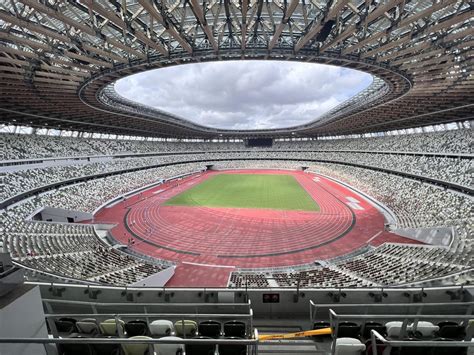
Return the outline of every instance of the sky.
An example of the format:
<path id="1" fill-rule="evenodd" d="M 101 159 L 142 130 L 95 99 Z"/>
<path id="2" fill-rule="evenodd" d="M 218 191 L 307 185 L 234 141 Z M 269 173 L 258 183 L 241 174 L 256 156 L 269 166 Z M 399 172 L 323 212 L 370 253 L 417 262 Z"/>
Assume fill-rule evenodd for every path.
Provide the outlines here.
<path id="1" fill-rule="evenodd" d="M 115 85 L 116 91 L 125 98 L 165 111 L 205 126 L 228 129 L 262 129 L 290 127 L 310 122 L 331 109 L 369 86 L 372 81 L 371 75 L 350 69 L 318 64 L 270 61 L 223 61 L 194 64 L 179 65 L 140 73 L 119 80 Z"/>

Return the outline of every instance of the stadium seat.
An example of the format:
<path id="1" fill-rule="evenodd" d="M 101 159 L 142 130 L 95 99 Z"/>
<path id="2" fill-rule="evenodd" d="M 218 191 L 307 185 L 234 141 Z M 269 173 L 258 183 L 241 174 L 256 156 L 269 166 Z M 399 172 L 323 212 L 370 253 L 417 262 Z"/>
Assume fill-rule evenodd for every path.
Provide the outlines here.
<path id="1" fill-rule="evenodd" d="M 174 326 L 172 322 L 168 320 L 155 320 L 149 324 L 149 329 L 152 336 L 159 337 L 170 336 L 174 334 L 175 330 Z"/>
<path id="2" fill-rule="evenodd" d="M 465 328 L 459 324 L 455 322 L 449 321 L 445 321 L 438 323 L 439 330 L 438 332 L 438 336 L 442 338 L 453 339 L 459 340 L 464 338 L 465 334 Z"/>
<path id="3" fill-rule="evenodd" d="M 91 318 L 86 318 L 76 322 L 76 326 L 79 333 L 87 335 L 92 336 L 96 335 L 100 333 L 99 328 L 99 327 L 96 320 Z"/>
<path id="4" fill-rule="evenodd" d="M 120 344 L 118 343 L 114 343 L 112 344 L 91 344 L 91 348 L 92 348 L 95 354 L 106 355 L 116 355 L 119 353 L 120 349 Z M 96 337 L 100 338 L 105 339 L 117 339 L 114 337 L 110 336 L 99 335 Z"/>
<path id="5" fill-rule="evenodd" d="M 75 344 L 62 344 L 58 347 L 58 351 L 60 355 L 95 355 L 94 351 L 93 350 L 89 344 L 73 343 Z"/>
<path id="6" fill-rule="evenodd" d="M 102 334 L 108 336 L 118 336 L 123 333 L 124 325 L 124 321 L 120 320 L 116 321 L 115 319 L 108 319 L 99 324 L 100 328 Z M 119 333 L 119 329 L 120 327 L 120 331 Z"/>
<path id="7" fill-rule="evenodd" d="M 414 324 L 408 324 L 406 328 L 408 334 L 413 334 L 419 337 L 432 337 L 439 329 L 439 327 L 434 325 L 431 322 L 419 321 L 415 331 Z M 394 322 L 389 322 L 385 325 L 387 329 L 387 336 L 396 338 L 400 337 L 401 328 L 403 323 L 399 321 L 392 321 Z"/>
<path id="8" fill-rule="evenodd" d="M 148 336 L 150 332 L 149 333 L 147 322 L 146 322 L 142 320 L 134 320 L 127 322 L 124 326 L 124 328 L 128 337 L 137 336 Z"/>
<path id="9" fill-rule="evenodd" d="M 432 353 L 433 347 L 417 346 L 418 347 L 412 346 L 407 346 L 403 347 L 393 348 L 391 352 L 392 355 L 429 355 Z M 409 341 L 416 342 L 421 340 L 414 338 L 413 338 L 405 338 L 407 339 L 403 339 L 403 341 Z"/>
<path id="10" fill-rule="evenodd" d="M 184 353 L 184 345 L 180 344 L 156 344 L 155 343 L 154 348 L 156 355 L 178 355 Z M 160 339 L 167 340 L 165 339 L 172 340 L 181 340 L 182 338 L 171 336 L 167 336 L 169 337 L 164 337 Z"/>
<path id="11" fill-rule="evenodd" d="M 181 336 L 188 337 L 192 337 L 196 335 L 198 328 L 198 327 L 196 322 L 191 320 L 181 320 L 174 323 L 174 327 L 176 332 L 176 335 Z"/>
<path id="12" fill-rule="evenodd" d="M 366 350 L 366 354 L 368 355 L 372 355 L 374 352 L 374 346 L 373 348 L 371 339 L 369 339 L 365 341 Z M 383 343 L 377 339 L 376 338 L 376 343 L 377 353 L 382 355 L 387 346 Z"/>
<path id="13" fill-rule="evenodd" d="M 152 355 L 149 352 L 150 346 L 147 344 L 122 344 L 122 349 L 124 353 L 124 355 Z M 148 339 L 152 339 L 152 338 L 145 336 L 135 336 L 128 339 L 144 340 Z"/>
<path id="14" fill-rule="evenodd" d="M 218 346 L 219 355 L 243 355 L 247 354 L 247 346 L 245 345 L 224 344 L 223 344 L 222 344 Z M 233 337 L 227 337 L 223 339 L 236 340 L 241 339 L 243 338 Z"/>
<path id="15" fill-rule="evenodd" d="M 403 323 L 404 322 L 398 321 L 390 321 L 392 322 L 388 322 L 385 324 L 387 331 L 387 336 L 393 338 L 398 338 L 400 335 L 401 330 Z M 408 331 L 408 327 L 407 325 L 407 329 Z"/>
<path id="16" fill-rule="evenodd" d="M 185 351 L 186 355 L 214 355 L 214 354 L 216 350 L 216 346 L 213 344 L 189 344 L 185 346 Z M 199 337 L 195 337 L 192 339 L 211 339 L 213 338 L 207 337 L 197 336 Z"/>
<path id="17" fill-rule="evenodd" d="M 55 319 L 54 322 L 57 330 L 59 334 L 63 336 L 69 334 L 73 333 L 78 331 L 76 327 L 76 324 L 77 320 L 72 318 L 61 318 L 59 319 Z"/>
<path id="18" fill-rule="evenodd" d="M 408 325 L 408 329 L 418 335 L 424 337 L 432 337 L 439 330 L 439 326 L 437 326 L 430 322 L 424 321 L 419 321 L 417 324 L 416 329 L 414 325 L 415 324 Z"/>
<path id="19" fill-rule="evenodd" d="M 364 344 L 359 340 L 354 338 L 345 337 L 336 339 L 335 352 L 336 355 L 354 355 L 361 354 L 366 348 Z"/>
<path id="20" fill-rule="evenodd" d="M 369 339 L 371 336 L 371 330 L 375 330 L 376 331 L 383 336 L 385 336 L 387 332 L 386 326 L 380 323 L 370 321 L 372 322 L 366 322 L 364 326 L 363 335 L 364 339 Z"/>
<path id="21" fill-rule="evenodd" d="M 359 338 L 360 336 L 360 325 L 357 324 L 352 322 L 340 322 L 339 325 L 337 333 L 337 337 L 340 338 Z"/>
<path id="22" fill-rule="evenodd" d="M 246 338 L 246 324 L 242 322 L 238 321 L 230 321 L 225 323 L 224 324 L 224 336 L 227 337 L 231 337 Z"/>
<path id="23" fill-rule="evenodd" d="M 208 321 L 204 321 L 198 324 L 198 332 L 200 336 L 204 336 L 208 337 L 217 338 L 222 335 L 221 334 L 221 330 L 222 326 L 220 322 L 210 320 Z"/>

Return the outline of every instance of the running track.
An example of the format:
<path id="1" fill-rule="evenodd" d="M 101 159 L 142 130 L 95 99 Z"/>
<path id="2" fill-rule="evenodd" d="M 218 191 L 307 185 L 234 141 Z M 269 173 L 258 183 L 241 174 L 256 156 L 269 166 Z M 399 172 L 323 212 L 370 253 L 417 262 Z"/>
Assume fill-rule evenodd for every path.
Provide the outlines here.
<path id="1" fill-rule="evenodd" d="M 170 198 L 216 174 L 228 173 L 230 171 L 211 171 L 189 177 L 178 182 L 170 182 L 153 188 L 114 205 L 102 209 L 95 216 L 94 223 L 112 223 L 117 225 L 110 231 L 115 238 L 126 245 L 130 237 L 136 239 L 132 249 L 145 254 L 170 261 L 200 264 L 204 267 L 215 266 L 235 267 L 250 268 L 298 265 L 335 257 L 351 252 L 367 244 L 379 245 L 384 242 L 410 242 L 409 240 L 383 231 L 384 217 L 377 209 L 349 189 L 326 178 L 300 171 L 248 170 L 233 170 L 232 173 L 291 174 L 320 206 L 320 212 L 287 211 L 256 209 L 215 208 L 176 206 L 163 206 L 164 202 Z"/>

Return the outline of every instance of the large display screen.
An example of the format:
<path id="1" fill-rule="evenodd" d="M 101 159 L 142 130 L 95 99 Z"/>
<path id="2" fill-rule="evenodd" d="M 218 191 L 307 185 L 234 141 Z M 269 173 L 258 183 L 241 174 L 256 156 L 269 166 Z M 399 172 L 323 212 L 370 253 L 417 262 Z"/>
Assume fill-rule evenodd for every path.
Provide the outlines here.
<path id="1" fill-rule="evenodd" d="M 273 144 L 273 139 L 271 138 L 250 138 L 245 141 L 247 147 L 271 147 Z"/>

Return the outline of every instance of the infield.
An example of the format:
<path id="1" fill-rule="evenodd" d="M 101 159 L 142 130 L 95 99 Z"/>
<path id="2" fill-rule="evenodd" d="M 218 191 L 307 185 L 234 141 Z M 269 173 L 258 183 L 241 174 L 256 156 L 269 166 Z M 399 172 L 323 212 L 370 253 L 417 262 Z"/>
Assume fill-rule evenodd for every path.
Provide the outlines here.
<path id="1" fill-rule="evenodd" d="M 218 174 L 187 190 L 167 201 L 164 205 L 173 206 L 192 206 L 238 208 L 252 208 L 267 209 L 313 211 L 319 211 L 319 206 L 306 192 L 292 175 L 252 174 Z"/>

